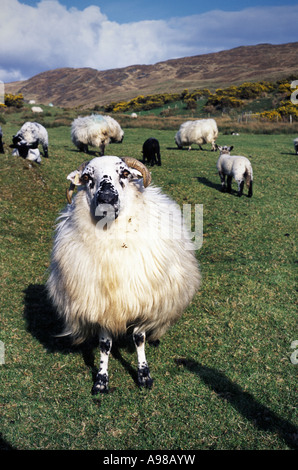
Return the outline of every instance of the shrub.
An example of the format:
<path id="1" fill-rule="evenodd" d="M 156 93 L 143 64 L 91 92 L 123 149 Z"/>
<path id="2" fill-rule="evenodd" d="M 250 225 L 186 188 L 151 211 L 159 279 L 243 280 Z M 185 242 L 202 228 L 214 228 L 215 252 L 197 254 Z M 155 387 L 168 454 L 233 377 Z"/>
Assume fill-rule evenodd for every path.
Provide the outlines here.
<path id="1" fill-rule="evenodd" d="M 298 120 L 298 110 L 297 105 L 292 104 L 290 101 L 286 101 L 288 102 L 281 102 L 281 105 L 277 110 L 280 114 L 282 117 L 286 117 L 293 116 L 291 117 L 295 120 Z"/>
<path id="2" fill-rule="evenodd" d="M 239 89 L 239 97 L 242 99 L 253 99 L 265 93 L 269 92 L 273 90 L 273 86 L 271 83 L 267 82 L 257 82 L 253 83 L 249 82 L 245 82 L 238 87 Z"/>
<path id="3" fill-rule="evenodd" d="M 271 121 L 279 121 L 281 120 L 281 116 L 279 112 L 276 110 L 273 110 L 269 111 L 265 111 L 259 114 L 261 118 L 261 119 L 265 119 Z"/>
<path id="4" fill-rule="evenodd" d="M 5 94 L 4 97 L 5 106 L 9 107 L 13 107 L 20 108 L 23 106 L 23 95 L 21 94 L 16 95 L 10 94 Z"/>
<path id="5" fill-rule="evenodd" d="M 243 106 L 243 101 L 239 99 L 232 96 L 229 96 L 225 94 L 219 95 L 220 94 L 216 94 L 220 91 L 218 89 L 217 92 L 209 97 L 205 106 L 205 110 L 210 108 L 212 105 L 215 109 L 223 111 L 226 108 L 237 108 Z"/>

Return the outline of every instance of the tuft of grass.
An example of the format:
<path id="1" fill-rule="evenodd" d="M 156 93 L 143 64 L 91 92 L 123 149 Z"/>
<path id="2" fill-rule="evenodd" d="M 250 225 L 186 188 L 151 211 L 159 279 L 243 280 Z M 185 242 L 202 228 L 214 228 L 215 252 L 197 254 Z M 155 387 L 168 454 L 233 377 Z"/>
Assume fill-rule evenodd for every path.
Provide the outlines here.
<path id="1" fill-rule="evenodd" d="M 203 204 L 204 222 L 203 245 L 197 254 L 203 276 L 202 287 L 178 323 L 164 336 L 159 347 L 147 347 L 147 357 L 155 383 L 151 391 L 139 390 L 136 384 L 136 355 L 130 347 L 120 343 L 114 345 L 110 361 L 111 392 L 103 396 L 91 396 L 92 381 L 100 360 L 96 342 L 75 348 L 65 339 L 55 337 L 62 327 L 44 291 L 56 217 L 65 204 L 66 175 L 87 158 L 71 144 L 69 126 L 49 127 L 50 159 L 42 159 L 42 165 L 29 167 L 21 159 L 12 157 L 7 147 L 0 159 L 1 202 L 0 211 L 1 224 L 0 259 L 1 325 L 0 339 L 5 347 L 5 363 L 0 364 L 1 449 L 132 450 L 201 450 L 206 449 L 229 450 L 284 450 L 297 448 L 296 365 L 291 362 L 292 342 L 297 339 L 295 275 L 296 189 L 296 157 L 291 143 L 295 135 L 242 134 L 238 136 L 219 135 L 220 145 L 234 145 L 235 152 L 250 157 L 254 171 L 254 196 L 237 198 L 235 183 L 232 194 L 221 193 L 216 167 L 217 154 L 210 151 L 210 145 L 200 152 L 194 145 L 192 151 L 175 149 L 173 130 L 125 127 L 125 139 L 121 145 L 110 145 L 106 153 L 141 158 L 142 143 L 150 136 L 158 138 L 161 146 L 162 166 L 151 168 L 153 181 L 180 204 Z M 7 116 L 2 128 L 5 136 L 13 135 L 17 124 Z"/>

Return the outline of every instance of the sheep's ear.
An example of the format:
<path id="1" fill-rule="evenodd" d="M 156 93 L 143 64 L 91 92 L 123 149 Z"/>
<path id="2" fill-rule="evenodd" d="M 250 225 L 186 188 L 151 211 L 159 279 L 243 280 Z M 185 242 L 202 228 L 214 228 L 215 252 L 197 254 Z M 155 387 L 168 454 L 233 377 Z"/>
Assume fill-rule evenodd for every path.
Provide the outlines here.
<path id="1" fill-rule="evenodd" d="M 235 146 L 230 146 L 229 149 L 230 152 L 234 147 Z"/>
<path id="2" fill-rule="evenodd" d="M 75 187 L 81 185 L 80 177 L 82 172 L 80 170 L 76 170 L 72 172 L 67 176 L 67 179 L 71 181 L 69 188 L 66 191 L 66 197 L 69 204 L 73 203 L 72 202 L 72 198 Z"/>
<path id="3" fill-rule="evenodd" d="M 71 183 L 77 186 L 81 185 L 80 176 L 81 176 L 81 172 L 77 170 L 72 171 L 67 177 L 67 179 L 71 181 Z"/>

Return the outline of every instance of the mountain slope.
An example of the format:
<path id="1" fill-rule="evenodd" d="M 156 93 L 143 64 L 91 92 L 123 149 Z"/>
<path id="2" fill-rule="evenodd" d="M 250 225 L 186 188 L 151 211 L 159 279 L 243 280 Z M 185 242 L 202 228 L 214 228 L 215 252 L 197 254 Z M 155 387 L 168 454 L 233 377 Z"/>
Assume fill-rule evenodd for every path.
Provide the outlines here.
<path id="1" fill-rule="evenodd" d="M 37 103 L 47 104 L 51 102 L 55 105 L 65 107 L 88 107 L 106 104 L 112 101 L 127 100 L 139 95 L 168 92 L 181 92 L 184 88 L 192 89 L 204 87 L 211 89 L 228 86 L 232 84 L 239 84 L 245 81 L 274 80 L 294 74 L 298 77 L 298 42 L 280 45 L 261 44 L 256 46 L 244 46 L 225 51 L 165 61 L 150 65 L 137 65 L 103 71 L 99 71 L 91 68 L 62 68 L 41 73 L 25 81 L 13 82 L 5 85 L 5 93 L 22 93 L 26 100 L 35 99 Z"/>

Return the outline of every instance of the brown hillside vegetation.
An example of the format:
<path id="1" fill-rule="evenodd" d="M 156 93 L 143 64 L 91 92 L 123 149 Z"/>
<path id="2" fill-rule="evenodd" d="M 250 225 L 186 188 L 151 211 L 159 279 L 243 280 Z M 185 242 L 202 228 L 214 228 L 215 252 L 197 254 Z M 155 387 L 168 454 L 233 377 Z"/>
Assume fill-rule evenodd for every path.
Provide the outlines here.
<path id="1" fill-rule="evenodd" d="M 104 105 L 112 101 L 127 100 L 141 94 L 146 95 L 155 93 L 172 92 L 181 92 L 184 88 L 192 89 L 202 87 L 206 87 L 212 90 L 219 87 L 225 87 L 233 84 L 237 85 L 245 81 L 264 80 L 276 80 L 296 73 L 298 80 L 298 42 L 280 45 L 261 44 L 256 46 L 245 46 L 219 52 L 165 61 L 150 65 L 136 65 L 122 68 L 100 71 L 90 68 L 61 68 L 41 73 L 25 81 L 13 82 L 5 85 L 5 93 L 22 93 L 26 100 L 34 99 L 37 103 L 46 104 L 52 102 L 55 106 L 70 107 L 90 107 L 96 105 Z"/>

